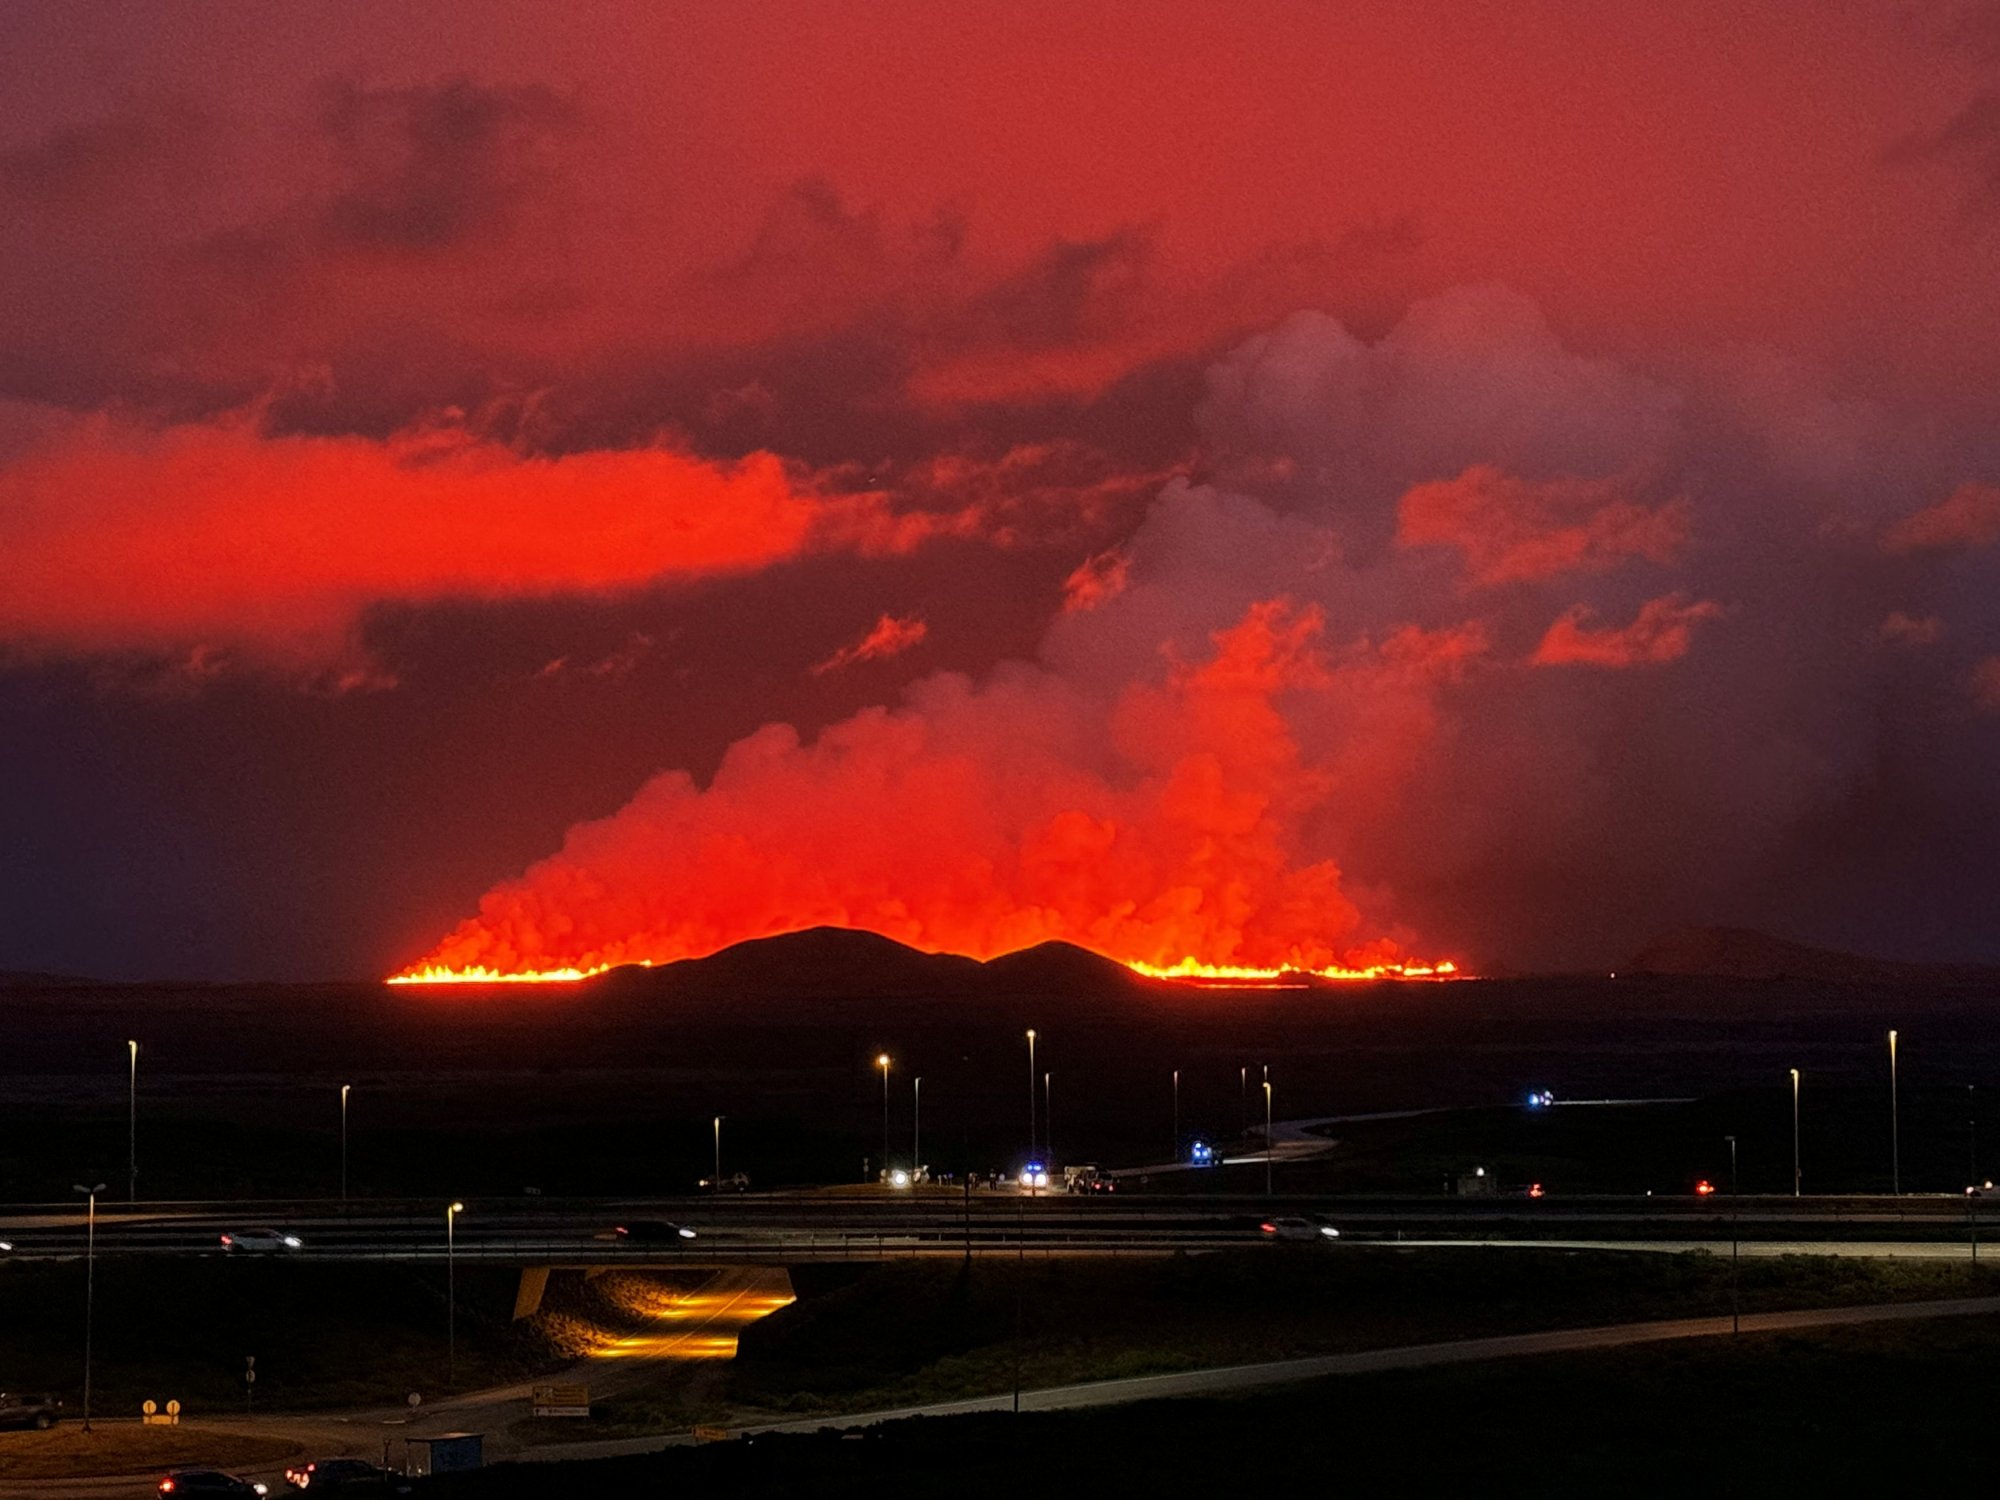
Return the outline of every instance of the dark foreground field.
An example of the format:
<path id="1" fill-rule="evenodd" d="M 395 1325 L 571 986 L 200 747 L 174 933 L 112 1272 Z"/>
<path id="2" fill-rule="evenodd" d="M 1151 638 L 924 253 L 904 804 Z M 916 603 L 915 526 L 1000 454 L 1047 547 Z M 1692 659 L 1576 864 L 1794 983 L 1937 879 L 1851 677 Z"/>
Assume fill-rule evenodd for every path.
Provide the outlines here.
<path id="1" fill-rule="evenodd" d="M 595 1463 L 506 1467 L 434 1483 L 425 1493 L 470 1500 L 671 1494 L 1000 1497 L 1030 1492 L 1178 1496 L 1249 1494 L 1520 1495 L 1926 1495 L 1991 1492 L 1991 1394 L 2000 1378 L 2000 1319 L 1977 1318 L 1703 1342 L 1336 1379 L 1239 1398 L 1179 1400 L 1092 1412 L 916 1419 L 857 1436 L 776 1436 Z"/>
<path id="2" fill-rule="evenodd" d="M 922 1155 L 938 1171 L 1014 1169 L 1028 1150 L 1026 1026 L 1038 1029 L 1038 1139 L 1060 1163 L 1153 1164 L 1176 1148 L 1172 1074 L 1180 1072 L 1180 1138 L 1236 1139 L 1262 1115 L 1260 1084 L 1268 1067 L 1279 1120 L 1417 1109 L 1513 1108 L 1533 1089 L 1568 1099 L 1694 1097 L 1732 1102 L 1676 1124 L 1680 1138 L 1575 1145 L 1656 1131 L 1651 1122 L 1561 1110 L 1530 1139 L 1466 1136 L 1429 1146 L 1377 1125 L 1353 1167 L 1309 1188 L 1435 1191 L 1445 1169 L 1472 1152 L 1506 1149 L 1568 1190 L 1687 1191 L 1694 1177 L 1722 1171 L 1721 1135 L 1740 1136 L 1744 1191 L 1790 1190 L 1790 1067 L 1801 1068 L 1807 1190 L 1876 1191 L 1890 1186 L 1887 1028 L 1901 1029 L 1904 1188 L 1958 1192 L 1980 1153 L 1969 1126 L 2000 1074 L 1992 985 L 1595 977 L 1341 986 L 1299 991 L 1202 991 L 1105 980 L 1102 971 L 1007 970 L 981 994 L 927 993 L 922 969 L 891 993 L 861 993 L 865 972 L 801 994 L 799 973 L 764 975 L 722 967 L 695 993 L 608 985 L 397 990 L 378 986 L 0 988 L 0 1203 L 67 1200 L 74 1182 L 105 1181 L 114 1199 L 127 1192 L 127 1038 L 139 1039 L 139 1194 L 147 1200 L 331 1196 L 340 1190 L 340 1085 L 351 1084 L 349 1182 L 357 1195 L 655 1194 L 688 1191 L 713 1162 L 713 1116 L 723 1115 L 723 1161 L 765 1185 L 856 1181 L 882 1157 L 883 1093 L 876 1055 L 891 1054 L 890 1155 L 907 1162 L 916 1130 L 914 1078 L 922 1076 Z"/>

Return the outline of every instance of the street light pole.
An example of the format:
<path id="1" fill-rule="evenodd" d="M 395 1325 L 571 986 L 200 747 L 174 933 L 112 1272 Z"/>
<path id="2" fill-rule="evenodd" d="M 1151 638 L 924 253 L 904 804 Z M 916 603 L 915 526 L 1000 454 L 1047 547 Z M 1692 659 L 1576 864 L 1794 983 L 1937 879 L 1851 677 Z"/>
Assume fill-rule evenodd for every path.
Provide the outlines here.
<path id="1" fill-rule="evenodd" d="M 1239 1067 L 1239 1134 L 1247 1135 L 1248 1123 L 1247 1090 L 1247 1065 Z"/>
<path id="2" fill-rule="evenodd" d="M 129 1040 L 130 1074 L 128 1102 L 128 1142 L 129 1186 L 128 1201 L 136 1202 L 136 1073 L 139 1044 L 136 1040 Z"/>
<path id="3" fill-rule="evenodd" d="M 718 1114 L 713 1118 L 714 1146 L 714 1165 L 712 1182 L 715 1192 L 721 1193 L 721 1160 L 720 1149 L 722 1116 Z"/>
<path id="4" fill-rule="evenodd" d="M 1272 1194 L 1272 1088 L 1267 1076 L 1262 1085 L 1266 1109 L 1265 1132 L 1265 1186 L 1267 1198 Z"/>
<path id="5" fill-rule="evenodd" d="M 1900 1161 L 1897 1051 L 1898 1033 L 1892 1028 L 1888 1033 L 1889 1056 L 1891 1069 L 1892 1095 L 1892 1193 L 1900 1197 Z"/>
<path id="6" fill-rule="evenodd" d="M 341 1119 L 341 1198 L 343 1202 L 347 1201 L 349 1194 L 348 1115 L 351 1084 L 342 1084 L 340 1091 Z"/>
<path id="7" fill-rule="evenodd" d="M 1036 1031 L 1030 1027 L 1026 1033 L 1028 1056 L 1030 1122 L 1029 1150 L 1028 1155 L 1031 1161 L 1036 1158 L 1037 1150 L 1036 1121 L 1036 1076 L 1035 1053 Z"/>
<path id="8" fill-rule="evenodd" d="M 447 1388 L 455 1388 L 455 1217 L 464 1210 L 462 1202 L 454 1201 L 447 1207 L 447 1269 L 448 1291 L 448 1355 Z"/>
<path id="9" fill-rule="evenodd" d="M 1045 1152 L 1048 1159 L 1044 1161 L 1045 1170 L 1053 1166 L 1053 1150 L 1051 1072 L 1043 1071 L 1043 1131 Z"/>
<path id="10" fill-rule="evenodd" d="M 1179 1095 L 1179 1086 L 1180 1070 L 1174 1069 L 1172 1075 L 1173 1117 L 1172 1143 L 1169 1161 L 1175 1162 L 1179 1161 L 1180 1118 Z"/>
<path id="11" fill-rule="evenodd" d="M 1801 1075 L 1799 1069 L 1795 1067 L 1789 1070 L 1792 1089 L 1792 1114 L 1794 1155 L 1794 1198 L 1801 1196 L 1799 1109 Z"/>
<path id="12" fill-rule="evenodd" d="M 76 1191 L 87 1196 L 86 1340 L 85 1345 L 82 1431 L 91 1432 L 92 1360 L 94 1325 L 94 1250 L 95 1196 L 104 1191 L 105 1184 L 100 1183 L 94 1186 L 74 1185 Z"/>
<path id="13" fill-rule="evenodd" d="M 1739 1212 L 1737 1162 L 1737 1137 L 1733 1134 L 1726 1137 L 1730 1149 L 1731 1169 L 1730 1185 L 1731 1199 L 1732 1255 L 1731 1270 L 1732 1334 L 1740 1334 L 1739 1266 Z"/>
<path id="14" fill-rule="evenodd" d="M 921 1150 L 921 1074 L 913 1078 L 913 1157 L 911 1173 L 911 1183 L 915 1184 L 922 1167 Z"/>
<path id="15" fill-rule="evenodd" d="M 890 1146 L 890 1080 L 891 1058 L 887 1053 L 878 1055 L 877 1064 L 882 1069 L 883 1091 L 883 1149 L 881 1165 L 882 1180 L 886 1183 L 889 1166 Z"/>

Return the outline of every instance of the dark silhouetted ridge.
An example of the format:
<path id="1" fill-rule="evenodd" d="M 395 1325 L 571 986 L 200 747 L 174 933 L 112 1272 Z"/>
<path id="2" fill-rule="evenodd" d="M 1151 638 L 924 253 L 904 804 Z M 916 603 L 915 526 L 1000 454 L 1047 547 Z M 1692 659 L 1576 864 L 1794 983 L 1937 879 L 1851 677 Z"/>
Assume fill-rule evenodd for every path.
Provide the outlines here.
<path id="1" fill-rule="evenodd" d="M 1722 927 L 1686 927 L 1669 932 L 1651 943 L 1624 966 L 1630 972 L 1680 976 L 1700 976 L 1761 980 L 1798 980 L 1835 984 L 1873 983 L 1911 979 L 1973 983 L 2000 979 L 2000 969 L 1992 966 L 1907 963 L 1812 947 L 1751 930 Z"/>

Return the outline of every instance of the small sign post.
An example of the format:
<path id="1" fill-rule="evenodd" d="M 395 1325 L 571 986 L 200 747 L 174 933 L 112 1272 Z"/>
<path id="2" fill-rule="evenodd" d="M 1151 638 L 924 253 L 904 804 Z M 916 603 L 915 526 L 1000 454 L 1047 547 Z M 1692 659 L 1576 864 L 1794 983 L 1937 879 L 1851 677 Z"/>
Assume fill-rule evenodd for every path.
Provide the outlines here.
<path id="1" fill-rule="evenodd" d="M 538 1417 L 587 1418 L 590 1414 L 588 1387 L 582 1384 L 536 1385 L 533 1394 L 533 1416 Z"/>

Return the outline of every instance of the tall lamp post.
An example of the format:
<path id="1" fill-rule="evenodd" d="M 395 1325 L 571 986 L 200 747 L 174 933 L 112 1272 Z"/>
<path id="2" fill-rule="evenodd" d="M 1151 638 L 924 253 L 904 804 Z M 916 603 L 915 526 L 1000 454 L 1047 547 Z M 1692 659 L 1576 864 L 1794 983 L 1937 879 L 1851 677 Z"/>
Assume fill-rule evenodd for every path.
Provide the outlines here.
<path id="1" fill-rule="evenodd" d="M 881 1166 L 882 1180 L 886 1182 L 889 1164 L 890 1146 L 890 1073 L 892 1060 L 887 1053 L 878 1054 L 876 1064 L 882 1070 L 883 1093 L 883 1148 Z"/>
<path id="2" fill-rule="evenodd" d="M 721 1156 L 720 1152 L 721 1136 L 721 1127 L 724 1117 L 718 1114 L 713 1118 L 714 1150 L 714 1161 L 712 1183 L 715 1192 L 721 1193 Z"/>
<path id="3" fill-rule="evenodd" d="M 1243 1135 L 1247 1135 L 1248 1123 L 1247 1088 L 1247 1065 L 1239 1067 L 1239 1132 Z"/>
<path id="4" fill-rule="evenodd" d="M 463 1202 L 453 1201 L 447 1208 L 448 1353 L 447 1388 L 455 1388 L 455 1219 L 463 1210 Z"/>
<path id="5" fill-rule="evenodd" d="M 1272 1087 L 1267 1077 L 1262 1086 L 1266 1108 L 1265 1131 L 1265 1185 L 1267 1198 L 1272 1193 Z"/>
<path id="6" fill-rule="evenodd" d="M 343 1202 L 347 1201 L 349 1194 L 348 1115 L 351 1084 L 343 1084 L 340 1089 L 341 1123 L 341 1165 L 340 1182 L 341 1198 Z"/>
<path id="7" fill-rule="evenodd" d="M 139 1044 L 137 1040 L 128 1040 L 128 1046 L 130 1067 L 128 1101 L 128 1147 L 129 1181 L 128 1201 L 136 1202 L 136 1075 Z"/>
<path id="8" fill-rule="evenodd" d="M 1053 1164 L 1052 1091 L 1052 1074 L 1044 1070 L 1043 1077 L 1043 1142 L 1047 1159 L 1044 1163 L 1045 1170 Z"/>
<path id="9" fill-rule="evenodd" d="M 1176 1069 L 1172 1073 L 1173 1126 L 1171 1151 L 1169 1160 L 1175 1162 L 1179 1161 L 1180 1121 L 1179 1088 L 1180 1070 Z"/>
<path id="10" fill-rule="evenodd" d="M 1036 1114 L 1036 1090 L 1037 1072 L 1035 1062 L 1035 1046 L 1037 1033 L 1032 1027 L 1026 1031 L 1029 1086 L 1028 1096 L 1030 1111 L 1029 1160 L 1035 1160 L 1037 1151 Z"/>
<path id="11" fill-rule="evenodd" d="M 1894 1028 L 1888 1032 L 1888 1042 L 1892 1089 L 1892 1193 L 1900 1197 L 1900 1162 L 1897 1048 L 1898 1034 Z"/>
<path id="12" fill-rule="evenodd" d="M 1799 1108 L 1801 1074 L 1795 1066 L 1789 1070 L 1792 1089 L 1792 1108 L 1794 1173 L 1794 1198 L 1801 1196 Z"/>
<path id="13" fill-rule="evenodd" d="M 913 1156 L 911 1172 L 911 1181 L 914 1186 L 922 1168 L 921 1145 L 921 1074 L 913 1077 Z"/>
<path id="14" fill-rule="evenodd" d="M 1731 1171 L 1730 1183 L 1731 1203 L 1732 1252 L 1731 1273 L 1732 1334 L 1740 1334 L 1740 1305 L 1738 1288 L 1739 1260 L 1739 1212 L 1737 1164 L 1737 1137 L 1733 1134 L 1726 1137 L 1730 1149 Z"/>
<path id="15" fill-rule="evenodd" d="M 100 1183 L 93 1186 L 73 1185 L 76 1191 L 87 1196 L 86 1338 L 85 1342 L 82 1431 L 91 1432 L 92 1358 L 94 1323 L 94 1250 L 95 1196 L 105 1190 L 105 1183 Z"/>

